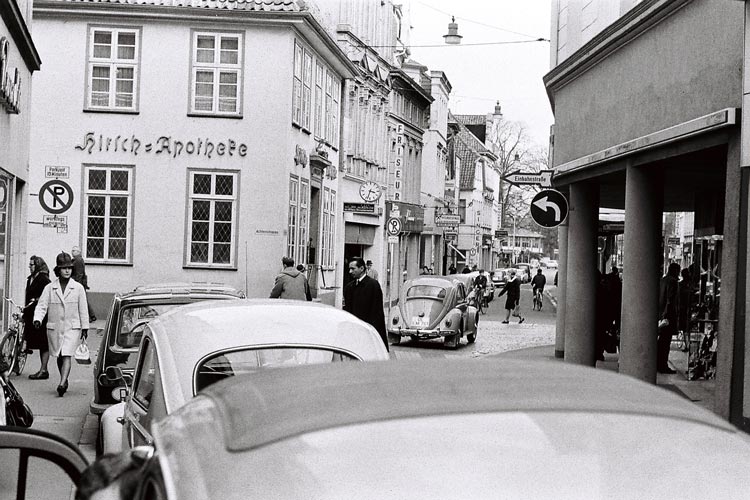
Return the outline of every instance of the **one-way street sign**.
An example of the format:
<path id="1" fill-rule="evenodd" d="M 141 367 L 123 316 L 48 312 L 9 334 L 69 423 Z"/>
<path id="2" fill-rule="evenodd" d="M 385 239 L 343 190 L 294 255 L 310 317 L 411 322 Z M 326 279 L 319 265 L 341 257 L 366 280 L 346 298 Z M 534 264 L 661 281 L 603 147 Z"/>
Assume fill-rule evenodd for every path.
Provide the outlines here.
<path id="1" fill-rule="evenodd" d="M 531 203 L 530 212 L 535 222 L 541 226 L 549 228 L 558 226 L 566 219 L 568 212 L 568 204 L 564 195 L 556 190 L 548 189 L 543 190 L 536 194 Z"/>
<path id="2" fill-rule="evenodd" d="M 503 180 L 517 186 L 524 185 L 535 185 L 551 189 L 552 185 L 553 170 L 542 170 L 538 172 L 529 172 L 515 171 L 503 177 Z"/>

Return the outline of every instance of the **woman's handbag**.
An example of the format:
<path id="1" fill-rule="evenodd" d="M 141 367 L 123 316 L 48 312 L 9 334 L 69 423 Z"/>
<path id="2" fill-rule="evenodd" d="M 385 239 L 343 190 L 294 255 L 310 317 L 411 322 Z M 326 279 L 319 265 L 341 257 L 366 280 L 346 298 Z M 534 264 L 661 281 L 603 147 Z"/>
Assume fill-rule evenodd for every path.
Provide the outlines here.
<path id="1" fill-rule="evenodd" d="M 91 364 L 90 352 L 87 346 L 85 339 L 81 339 L 81 343 L 79 345 L 76 349 L 75 354 L 75 361 L 79 364 Z"/>
<path id="2" fill-rule="evenodd" d="M 20 394 L 9 380 L 7 382 L 0 380 L 5 396 L 6 425 L 30 428 L 34 419 L 33 413 L 28 405 L 24 401 Z"/>

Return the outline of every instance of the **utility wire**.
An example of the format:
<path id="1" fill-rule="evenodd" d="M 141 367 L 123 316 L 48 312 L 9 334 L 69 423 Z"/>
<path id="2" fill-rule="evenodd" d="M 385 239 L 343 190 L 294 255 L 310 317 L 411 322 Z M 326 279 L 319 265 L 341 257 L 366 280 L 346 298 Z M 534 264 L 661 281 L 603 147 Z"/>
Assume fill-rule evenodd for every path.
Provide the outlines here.
<path id="1" fill-rule="evenodd" d="M 532 41 L 550 41 L 543 38 L 538 38 L 527 34 L 488 24 L 470 19 L 453 15 L 447 12 L 430 5 L 418 0 L 414 0 L 418 3 L 428 8 L 451 17 L 455 17 L 457 19 L 471 23 L 514 34 L 527 37 L 532 39 L 536 38 L 537 39 Z"/>
<path id="2" fill-rule="evenodd" d="M 519 44 L 542 42 L 549 42 L 549 39 L 540 38 L 532 40 L 502 41 L 494 42 L 463 43 L 454 45 L 451 44 L 417 45 L 410 44 L 406 45 L 367 45 L 367 47 L 372 48 L 434 48 L 455 47 L 478 46 L 498 45 Z"/>

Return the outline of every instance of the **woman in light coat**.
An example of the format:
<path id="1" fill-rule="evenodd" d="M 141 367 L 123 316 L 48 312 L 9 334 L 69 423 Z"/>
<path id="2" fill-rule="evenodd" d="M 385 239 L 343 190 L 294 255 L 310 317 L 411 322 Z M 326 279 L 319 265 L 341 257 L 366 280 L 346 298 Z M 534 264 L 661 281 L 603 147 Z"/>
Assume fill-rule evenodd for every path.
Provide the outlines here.
<path id="1" fill-rule="evenodd" d="M 85 291 L 82 285 L 71 279 L 73 268 L 73 261 L 69 254 L 62 252 L 57 257 L 57 265 L 54 270 L 58 278 L 47 285 L 39 298 L 34 315 L 34 325 L 40 328 L 43 318 L 47 315 L 47 334 L 50 355 L 57 357 L 57 364 L 60 375 L 60 383 L 57 388 L 58 395 L 62 398 L 68 387 L 68 378 L 71 367 L 71 359 L 80 341 L 86 338 L 89 326 L 88 309 Z"/>

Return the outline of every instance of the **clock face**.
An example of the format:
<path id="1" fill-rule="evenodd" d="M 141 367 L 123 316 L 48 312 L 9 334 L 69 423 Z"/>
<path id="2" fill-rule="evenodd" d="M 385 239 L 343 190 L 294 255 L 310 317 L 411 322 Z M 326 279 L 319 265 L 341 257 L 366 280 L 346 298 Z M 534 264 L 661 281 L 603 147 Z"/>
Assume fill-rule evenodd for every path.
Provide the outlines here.
<path id="1" fill-rule="evenodd" d="M 381 195 L 381 190 L 380 186 L 376 182 L 368 181 L 360 186 L 359 192 L 361 197 L 364 201 L 371 202 L 378 200 Z"/>

